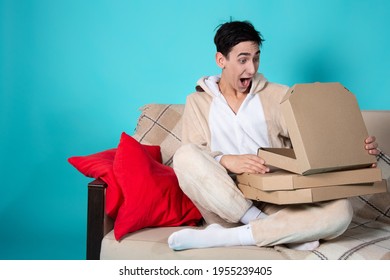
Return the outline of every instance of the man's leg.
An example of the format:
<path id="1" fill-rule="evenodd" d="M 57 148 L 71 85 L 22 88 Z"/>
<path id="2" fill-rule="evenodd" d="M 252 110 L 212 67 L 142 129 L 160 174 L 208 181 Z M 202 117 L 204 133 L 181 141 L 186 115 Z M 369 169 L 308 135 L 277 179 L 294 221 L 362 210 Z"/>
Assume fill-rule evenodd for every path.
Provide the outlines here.
<path id="1" fill-rule="evenodd" d="M 245 198 L 223 166 L 218 163 L 209 153 L 192 144 L 187 144 L 178 149 L 174 156 L 173 165 L 176 174 L 178 178 L 179 184 L 184 193 L 202 210 L 214 213 L 229 223 L 237 223 L 252 205 L 252 201 Z"/>
<path id="2" fill-rule="evenodd" d="M 186 229 L 174 233 L 169 237 L 168 242 L 171 249 L 178 250 L 197 248 L 246 245 L 270 246 L 282 244 L 286 244 L 289 248 L 299 250 L 315 250 L 319 245 L 319 239 L 332 239 L 342 234 L 347 228 L 352 218 L 352 207 L 347 199 L 309 205 L 303 205 L 286 207 L 264 219 L 254 220 L 248 225 L 232 228 L 224 228 L 218 225 L 212 225 L 203 230 L 193 229 Z"/>
<path id="3" fill-rule="evenodd" d="M 258 246 L 267 246 L 281 244 L 292 244 L 306 242 L 310 242 L 322 239 L 326 240 L 335 238 L 345 232 L 352 220 L 353 212 L 351 205 L 348 199 L 337 200 L 312 204 L 307 204 L 288 206 L 282 208 L 277 206 L 280 210 L 270 215 L 265 219 L 251 221 L 253 236 Z"/>

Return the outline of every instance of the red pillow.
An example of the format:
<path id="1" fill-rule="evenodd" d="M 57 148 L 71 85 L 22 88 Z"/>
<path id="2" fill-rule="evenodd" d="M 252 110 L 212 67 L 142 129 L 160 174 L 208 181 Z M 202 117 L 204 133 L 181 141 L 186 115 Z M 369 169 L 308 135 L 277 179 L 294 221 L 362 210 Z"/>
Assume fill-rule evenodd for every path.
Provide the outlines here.
<path id="1" fill-rule="evenodd" d="M 74 156 L 67 159 L 76 169 L 87 177 L 96 178 L 106 175 L 108 171 L 112 168 L 113 161 L 116 153 L 116 148 L 107 150 L 86 156 Z"/>
<path id="2" fill-rule="evenodd" d="M 120 205 L 123 201 L 123 195 L 116 181 L 112 168 L 117 148 L 107 150 L 86 156 L 75 156 L 68 158 L 68 162 L 73 165 L 76 169 L 84 175 L 95 179 L 99 178 L 103 180 L 108 186 L 106 190 L 106 200 L 105 211 L 110 217 L 115 218 Z M 143 145 L 152 158 L 162 163 L 162 158 L 160 148 L 159 146 Z"/>
<path id="3" fill-rule="evenodd" d="M 201 219 L 201 214 L 188 197 L 183 193 L 178 184 L 178 181 L 173 169 L 154 160 L 146 150 L 144 146 L 126 133 L 122 133 L 119 145 L 116 154 L 113 166 L 115 177 L 123 193 L 124 200 L 119 209 L 117 217 L 114 224 L 114 233 L 117 240 L 121 239 L 124 235 L 146 227 L 194 225 Z"/>

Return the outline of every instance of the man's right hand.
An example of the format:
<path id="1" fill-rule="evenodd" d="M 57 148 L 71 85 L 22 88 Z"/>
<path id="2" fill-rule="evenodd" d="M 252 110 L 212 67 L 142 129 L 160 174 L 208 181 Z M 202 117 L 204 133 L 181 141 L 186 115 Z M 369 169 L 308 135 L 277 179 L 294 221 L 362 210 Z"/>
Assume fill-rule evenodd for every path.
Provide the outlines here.
<path id="1" fill-rule="evenodd" d="M 225 155 L 221 157 L 220 161 L 221 165 L 225 167 L 229 171 L 236 174 L 249 173 L 265 174 L 271 170 L 265 165 L 265 161 L 261 158 L 256 155 L 248 154 L 243 155 Z"/>

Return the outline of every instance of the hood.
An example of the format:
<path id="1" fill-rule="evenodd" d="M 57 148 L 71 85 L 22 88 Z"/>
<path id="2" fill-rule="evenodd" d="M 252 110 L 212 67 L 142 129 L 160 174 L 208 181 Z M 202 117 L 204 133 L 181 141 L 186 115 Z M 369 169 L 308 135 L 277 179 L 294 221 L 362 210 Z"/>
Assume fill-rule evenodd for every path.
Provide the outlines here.
<path id="1" fill-rule="evenodd" d="M 205 92 L 210 95 L 214 97 L 213 90 L 213 89 L 208 86 L 206 82 L 206 80 L 219 81 L 220 77 L 220 75 L 216 75 L 218 76 L 205 76 L 200 78 L 197 83 L 196 90 L 196 91 L 201 92 Z M 251 86 L 250 93 L 257 93 L 261 91 L 266 85 L 267 83 L 267 79 L 261 73 L 257 73 L 252 80 L 252 84 Z"/>

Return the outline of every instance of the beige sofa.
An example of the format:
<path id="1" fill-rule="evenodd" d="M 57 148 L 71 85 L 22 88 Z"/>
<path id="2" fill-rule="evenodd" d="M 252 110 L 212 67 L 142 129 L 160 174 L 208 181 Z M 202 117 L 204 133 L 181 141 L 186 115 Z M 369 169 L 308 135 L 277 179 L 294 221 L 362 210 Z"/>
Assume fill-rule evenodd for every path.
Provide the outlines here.
<path id="1" fill-rule="evenodd" d="M 120 241 L 116 241 L 113 232 L 113 221 L 104 214 L 104 199 L 106 184 L 98 179 L 88 184 L 88 218 L 87 241 L 87 259 L 221 259 L 315 259 L 390 259 L 390 193 L 350 198 L 354 208 L 355 214 L 349 229 L 341 236 L 331 241 L 322 242 L 319 248 L 314 251 L 295 251 L 282 246 L 268 247 L 244 246 L 186 250 L 182 251 L 172 251 L 167 244 L 167 238 L 173 232 L 184 227 L 170 227 L 148 228 L 137 231 L 127 235 Z M 181 118 L 184 106 L 180 104 L 150 104 L 141 108 L 141 113 L 138 124 L 133 137 L 143 144 L 160 145 L 164 164 L 172 165 L 172 156 L 180 144 Z M 363 116 L 370 135 L 375 135 L 383 153 L 390 154 L 390 111 L 363 111 Z M 386 154 L 377 160 L 389 189 L 390 167 Z"/>

